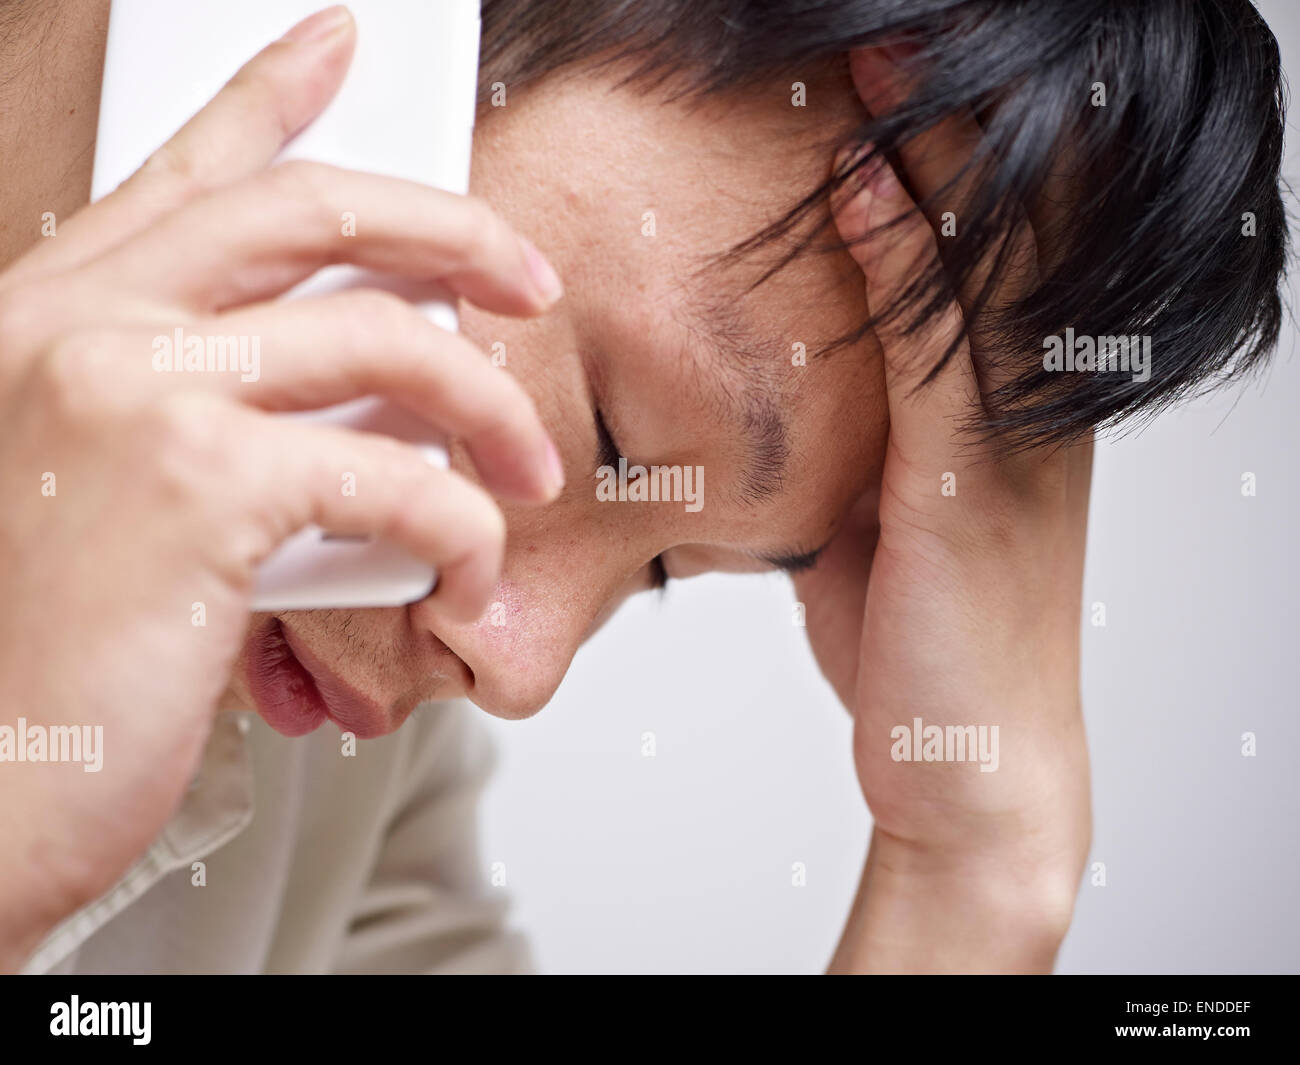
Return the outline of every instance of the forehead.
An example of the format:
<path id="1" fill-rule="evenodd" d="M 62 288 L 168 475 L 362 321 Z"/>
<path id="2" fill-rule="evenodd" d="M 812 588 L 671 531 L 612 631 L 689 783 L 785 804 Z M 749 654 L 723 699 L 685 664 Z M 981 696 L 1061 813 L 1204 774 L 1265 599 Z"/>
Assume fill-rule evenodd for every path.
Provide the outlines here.
<path id="1" fill-rule="evenodd" d="M 676 403 L 681 416 L 671 424 L 647 414 L 640 437 L 647 449 L 698 445 L 700 450 L 735 452 L 735 410 L 755 421 L 781 420 L 788 430 L 766 459 L 786 458 L 790 469 L 781 494 L 804 542 L 818 533 L 880 450 L 878 429 L 883 427 L 877 366 L 870 366 L 863 345 L 820 361 L 815 352 L 860 323 L 866 311 L 861 274 L 847 255 L 809 251 L 757 287 L 753 283 L 791 247 L 778 242 L 729 263 L 717 258 L 777 219 L 825 180 L 837 145 L 862 116 L 847 72 L 824 71 L 797 86 L 789 76 L 722 97 L 675 101 L 619 83 L 620 70 L 607 67 L 598 78 L 575 70 L 552 75 L 481 118 L 476 138 L 476 183 L 526 231 L 535 232 L 566 280 L 575 335 L 595 338 L 611 383 L 649 406 Z M 733 525 L 738 540 L 773 522 L 771 509 L 751 515 L 736 507 Z M 734 502 L 745 502 L 745 486 L 732 479 Z M 816 461 L 827 457 L 833 441 L 839 467 Z M 825 230 L 815 243 L 830 244 L 834 230 Z M 715 501 L 724 486 L 711 474 Z M 823 208 L 810 222 L 829 221 Z"/>
<path id="2" fill-rule="evenodd" d="M 723 94 L 674 98 L 672 85 L 649 87 L 626 81 L 631 67 L 598 56 L 593 63 L 564 68 L 510 93 L 504 106 L 479 108 L 475 155 L 505 156 L 515 164 L 510 173 L 496 169 L 520 204 L 543 197 L 551 204 L 546 214 L 558 231 L 606 229 L 611 237 L 643 232 L 646 212 L 656 215 L 655 244 L 691 254 L 712 253 L 752 235 L 755 219 L 774 220 L 825 176 L 834 147 L 859 124 L 864 114 L 845 65 L 822 65 L 800 78 L 784 75 Z"/>

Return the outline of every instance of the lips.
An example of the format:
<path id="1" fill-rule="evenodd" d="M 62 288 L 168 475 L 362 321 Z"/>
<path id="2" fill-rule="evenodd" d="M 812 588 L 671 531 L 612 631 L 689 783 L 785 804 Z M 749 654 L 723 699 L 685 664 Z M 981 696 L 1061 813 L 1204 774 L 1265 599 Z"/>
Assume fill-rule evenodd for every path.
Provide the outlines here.
<path id="1" fill-rule="evenodd" d="M 249 691 L 262 717 L 277 731 L 291 738 L 311 733 L 328 719 L 333 720 L 341 730 L 351 732 L 360 738 L 378 736 L 390 730 L 384 706 L 360 695 L 337 677 L 301 643 L 279 619 L 272 619 L 269 625 L 250 640 L 246 674 Z"/>

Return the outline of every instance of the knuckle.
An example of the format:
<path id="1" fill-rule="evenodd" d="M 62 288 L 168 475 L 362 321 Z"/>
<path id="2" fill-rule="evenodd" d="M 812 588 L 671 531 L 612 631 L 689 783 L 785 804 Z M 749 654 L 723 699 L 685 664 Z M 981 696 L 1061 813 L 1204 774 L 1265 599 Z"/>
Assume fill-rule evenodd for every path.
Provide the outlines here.
<path id="1" fill-rule="evenodd" d="M 11 348 L 21 346 L 29 322 L 21 296 L 16 291 L 8 291 L 0 294 L 0 347 L 7 352 Z"/>
<path id="2" fill-rule="evenodd" d="M 173 393 L 158 400 L 140 420 L 141 433 L 154 457 L 153 467 L 161 487 L 170 499 L 192 501 L 214 479 L 232 483 L 231 468 L 240 452 L 230 444 L 231 435 L 223 430 L 218 401 L 198 393 Z"/>
<path id="3" fill-rule="evenodd" d="M 87 329 L 66 334 L 53 343 L 36 365 L 34 373 L 37 396 L 45 415 L 70 422 L 85 419 L 94 411 L 103 407 L 109 390 L 97 386 L 108 377 L 113 355 L 113 337 L 107 331 Z"/>
<path id="4" fill-rule="evenodd" d="M 30 304 L 22 297 L 22 290 L 15 289 L 0 295 L 0 346 L 7 354 L 12 348 L 21 347 L 32 325 L 29 309 Z"/>
<path id="5" fill-rule="evenodd" d="M 0 348 L 7 357 L 12 351 L 24 348 L 38 333 L 37 327 L 45 312 L 32 287 L 23 286 L 0 293 Z"/>
<path id="6" fill-rule="evenodd" d="M 246 116 L 251 116 L 269 109 L 275 112 L 277 101 L 276 85 L 265 65 L 254 61 L 244 65 L 231 78 L 223 91 L 229 99 L 234 100 Z"/>
<path id="7" fill-rule="evenodd" d="M 381 289 L 361 288 L 343 294 L 340 298 L 343 311 L 339 325 L 349 343 L 350 351 L 365 346 L 377 333 L 387 336 L 401 337 L 412 325 L 412 318 L 419 319 L 419 315 L 405 300 L 393 293 Z"/>
<path id="8" fill-rule="evenodd" d="M 324 215 L 326 211 L 330 167 L 310 160 L 294 159 L 276 165 L 265 171 L 263 180 L 269 185 L 269 190 L 277 199 L 290 202 L 314 215 Z"/>
<path id="9" fill-rule="evenodd" d="M 330 189 L 334 183 L 335 168 L 308 160 L 295 159 L 278 164 L 262 172 L 255 180 L 259 197 L 277 217 L 286 231 L 299 230 L 302 256 L 318 269 L 331 261 L 342 239 L 339 223 L 340 212 L 334 205 Z"/>
<path id="10" fill-rule="evenodd" d="M 207 186 L 202 174 L 202 169 L 192 152 L 184 149 L 173 141 L 169 141 L 151 153 L 137 171 L 135 177 L 166 189 L 174 200 L 185 200 L 206 191 Z"/>
<path id="11" fill-rule="evenodd" d="M 195 523 L 193 528 L 202 530 L 192 542 L 213 572 L 231 587 L 243 589 L 252 581 L 253 567 L 292 529 L 276 529 L 274 521 L 259 513 L 252 501 L 260 496 L 269 472 L 265 456 L 249 444 L 247 434 L 237 430 L 248 428 L 231 421 L 229 405 L 215 397 L 193 392 L 175 392 L 159 399 L 136 422 L 137 468 L 147 470 L 158 513 L 171 513 Z"/>
<path id="12" fill-rule="evenodd" d="M 358 288 L 336 296 L 339 311 L 334 325 L 335 339 L 342 350 L 351 356 L 348 365 L 354 383 L 364 384 L 386 379 L 439 379 L 436 362 L 429 357 L 431 344 L 439 330 L 402 297 L 383 289 Z"/>

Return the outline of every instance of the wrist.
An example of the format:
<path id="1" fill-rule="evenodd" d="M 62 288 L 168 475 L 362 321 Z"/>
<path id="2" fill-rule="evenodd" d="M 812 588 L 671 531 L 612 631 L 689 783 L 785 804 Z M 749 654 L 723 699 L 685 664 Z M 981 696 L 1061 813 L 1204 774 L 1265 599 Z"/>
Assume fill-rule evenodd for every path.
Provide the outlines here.
<path id="1" fill-rule="evenodd" d="M 952 973 L 991 972 L 1050 972 L 1071 920 L 1083 862 L 1071 853 L 1050 858 L 1021 852 L 952 854 L 912 843 L 875 830 L 859 893 L 831 968 L 831 972 Z"/>

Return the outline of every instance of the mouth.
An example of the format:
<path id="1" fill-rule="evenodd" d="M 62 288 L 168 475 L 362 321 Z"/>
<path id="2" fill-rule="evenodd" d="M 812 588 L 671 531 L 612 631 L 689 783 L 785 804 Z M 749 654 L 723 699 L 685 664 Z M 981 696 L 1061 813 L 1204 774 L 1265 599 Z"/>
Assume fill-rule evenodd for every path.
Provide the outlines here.
<path id="1" fill-rule="evenodd" d="M 334 721 L 342 731 L 352 732 L 359 738 L 378 736 L 390 731 L 385 707 L 353 690 L 310 652 L 277 617 L 250 640 L 246 674 L 249 691 L 259 713 L 270 726 L 285 736 L 298 737 L 314 731 L 327 719 Z"/>

